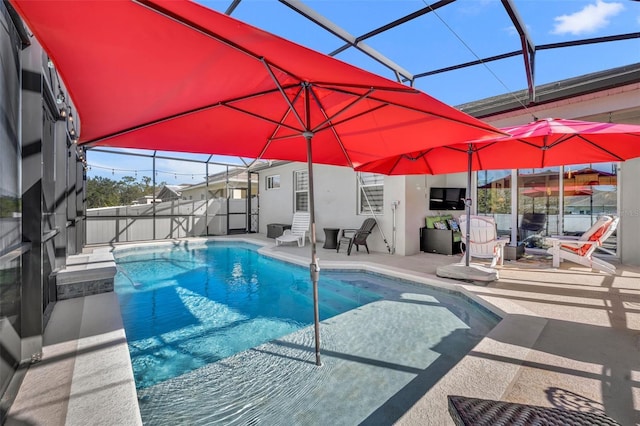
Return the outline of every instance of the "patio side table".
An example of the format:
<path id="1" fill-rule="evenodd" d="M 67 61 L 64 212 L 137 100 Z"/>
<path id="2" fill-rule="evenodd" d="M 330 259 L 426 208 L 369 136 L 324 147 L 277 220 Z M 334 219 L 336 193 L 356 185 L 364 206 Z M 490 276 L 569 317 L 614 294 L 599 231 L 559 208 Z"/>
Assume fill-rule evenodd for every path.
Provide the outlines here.
<path id="1" fill-rule="evenodd" d="M 291 229 L 292 224 L 273 223 L 267 225 L 267 238 L 276 238 L 282 235 L 285 229 Z"/>
<path id="2" fill-rule="evenodd" d="M 325 249 L 336 249 L 337 247 L 337 240 L 338 234 L 340 230 L 339 228 L 322 228 L 324 229 L 325 237 L 325 241 L 323 247 Z"/>

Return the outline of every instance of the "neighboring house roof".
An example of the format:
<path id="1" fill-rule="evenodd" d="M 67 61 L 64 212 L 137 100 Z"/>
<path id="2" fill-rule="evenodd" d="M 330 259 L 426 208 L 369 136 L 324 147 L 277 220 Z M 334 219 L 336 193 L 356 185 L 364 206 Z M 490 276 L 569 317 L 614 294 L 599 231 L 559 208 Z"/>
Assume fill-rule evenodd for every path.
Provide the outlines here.
<path id="1" fill-rule="evenodd" d="M 156 197 L 163 200 L 168 200 L 180 198 L 182 190 L 188 185 L 164 185 L 158 189 Z"/>

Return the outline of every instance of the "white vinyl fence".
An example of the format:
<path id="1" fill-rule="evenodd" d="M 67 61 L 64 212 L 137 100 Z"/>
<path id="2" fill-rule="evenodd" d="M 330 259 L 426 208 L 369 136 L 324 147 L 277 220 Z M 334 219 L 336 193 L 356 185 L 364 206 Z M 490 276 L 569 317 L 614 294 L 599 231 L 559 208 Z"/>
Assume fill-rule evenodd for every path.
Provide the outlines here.
<path id="1" fill-rule="evenodd" d="M 247 218 L 246 209 L 247 199 L 232 199 L 218 198 L 209 200 L 176 200 L 151 204 L 111 207 L 87 209 L 86 222 L 86 244 L 102 244 L 164 239 L 169 239 L 210 235 L 226 235 L 228 230 L 246 230 Z M 252 233 L 258 229 L 250 229 Z M 227 210 L 227 201 L 229 206 Z"/>

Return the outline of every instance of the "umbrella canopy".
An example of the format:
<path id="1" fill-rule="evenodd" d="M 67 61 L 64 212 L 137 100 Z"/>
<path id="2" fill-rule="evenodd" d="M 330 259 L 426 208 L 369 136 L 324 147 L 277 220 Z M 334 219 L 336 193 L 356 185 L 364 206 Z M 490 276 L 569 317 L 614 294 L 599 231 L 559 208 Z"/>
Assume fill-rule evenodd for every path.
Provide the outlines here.
<path id="1" fill-rule="evenodd" d="M 471 170 L 491 170 L 525 168 L 538 168 L 574 164 L 622 161 L 640 156 L 640 126 L 627 124 L 605 123 L 546 118 L 525 125 L 505 127 L 499 129 L 511 136 L 496 138 L 490 141 L 480 141 L 436 147 L 431 147 L 382 159 L 357 167 L 357 170 L 397 175 L 410 174 L 440 174 L 467 171 L 470 151 L 472 156 Z"/>
<path id="2" fill-rule="evenodd" d="M 317 284 L 319 273 L 316 246 L 312 163 L 320 163 L 353 167 L 383 157 L 443 144 L 449 144 L 501 134 L 498 130 L 417 90 L 375 75 L 243 23 L 193 2 L 184 0 L 92 1 L 46 1 L 10 0 L 52 60 L 77 109 L 80 120 L 80 144 L 213 154 L 308 162 L 311 230 L 311 278 L 313 282 L 316 362 L 320 366 Z"/>
<path id="3" fill-rule="evenodd" d="M 382 159 L 357 167 L 356 170 L 393 175 L 424 174 L 440 174 L 467 171 L 467 194 L 471 194 L 471 172 L 479 170 L 533 168 L 574 164 L 622 161 L 640 156 L 640 126 L 634 125 L 546 118 L 520 126 L 502 127 L 502 131 L 511 135 L 506 137 L 499 137 L 489 141 L 471 141 L 467 143 L 427 148 Z M 470 215 L 471 202 L 467 199 L 467 215 Z M 469 250 L 466 250 L 466 265 L 469 266 Z"/>
<path id="4" fill-rule="evenodd" d="M 427 146 L 457 142 L 499 134 L 496 129 L 415 89 L 370 73 L 291 42 L 190 1 L 160 0 L 91 2 L 50 1 L 41 2 L 14 0 L 13 4 L 49 55 L 68 89 L 81 119 L 80 144 L 127 147 L 297 161 L 307 161 L 305 132 L 313 133 L 314 163 L 354 166 L 385 156 L 421 149 Z"/>

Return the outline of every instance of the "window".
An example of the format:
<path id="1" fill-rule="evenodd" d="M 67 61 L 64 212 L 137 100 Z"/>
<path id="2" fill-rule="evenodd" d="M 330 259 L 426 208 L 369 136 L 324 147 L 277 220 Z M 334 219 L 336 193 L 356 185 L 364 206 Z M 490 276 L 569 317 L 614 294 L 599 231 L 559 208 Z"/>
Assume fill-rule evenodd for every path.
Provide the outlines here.
<path id="1" fill-rule="evenodd" d="M 307 213 L 309 210 L 309 191 L 308 171 L 294 171 L 294 212 L 302 211 Z"/>
<path id="2" fill-rule="evenodd" d="M 269 176 L 266 176 L 266 188 L 267 190 L 274 189 L 279 189 L 280 187 L 280 175 L 273 175 Z"/>
<path id="3" fill-rule="evenodd" d="M 382 175 L 370 173 L 358 173 L 358 180 L 359 191 L 358 204 L 358 210 L 359 214 L 382 214 L 384 201 L 383 197 L 384 187 L 384 176 Z"/>

